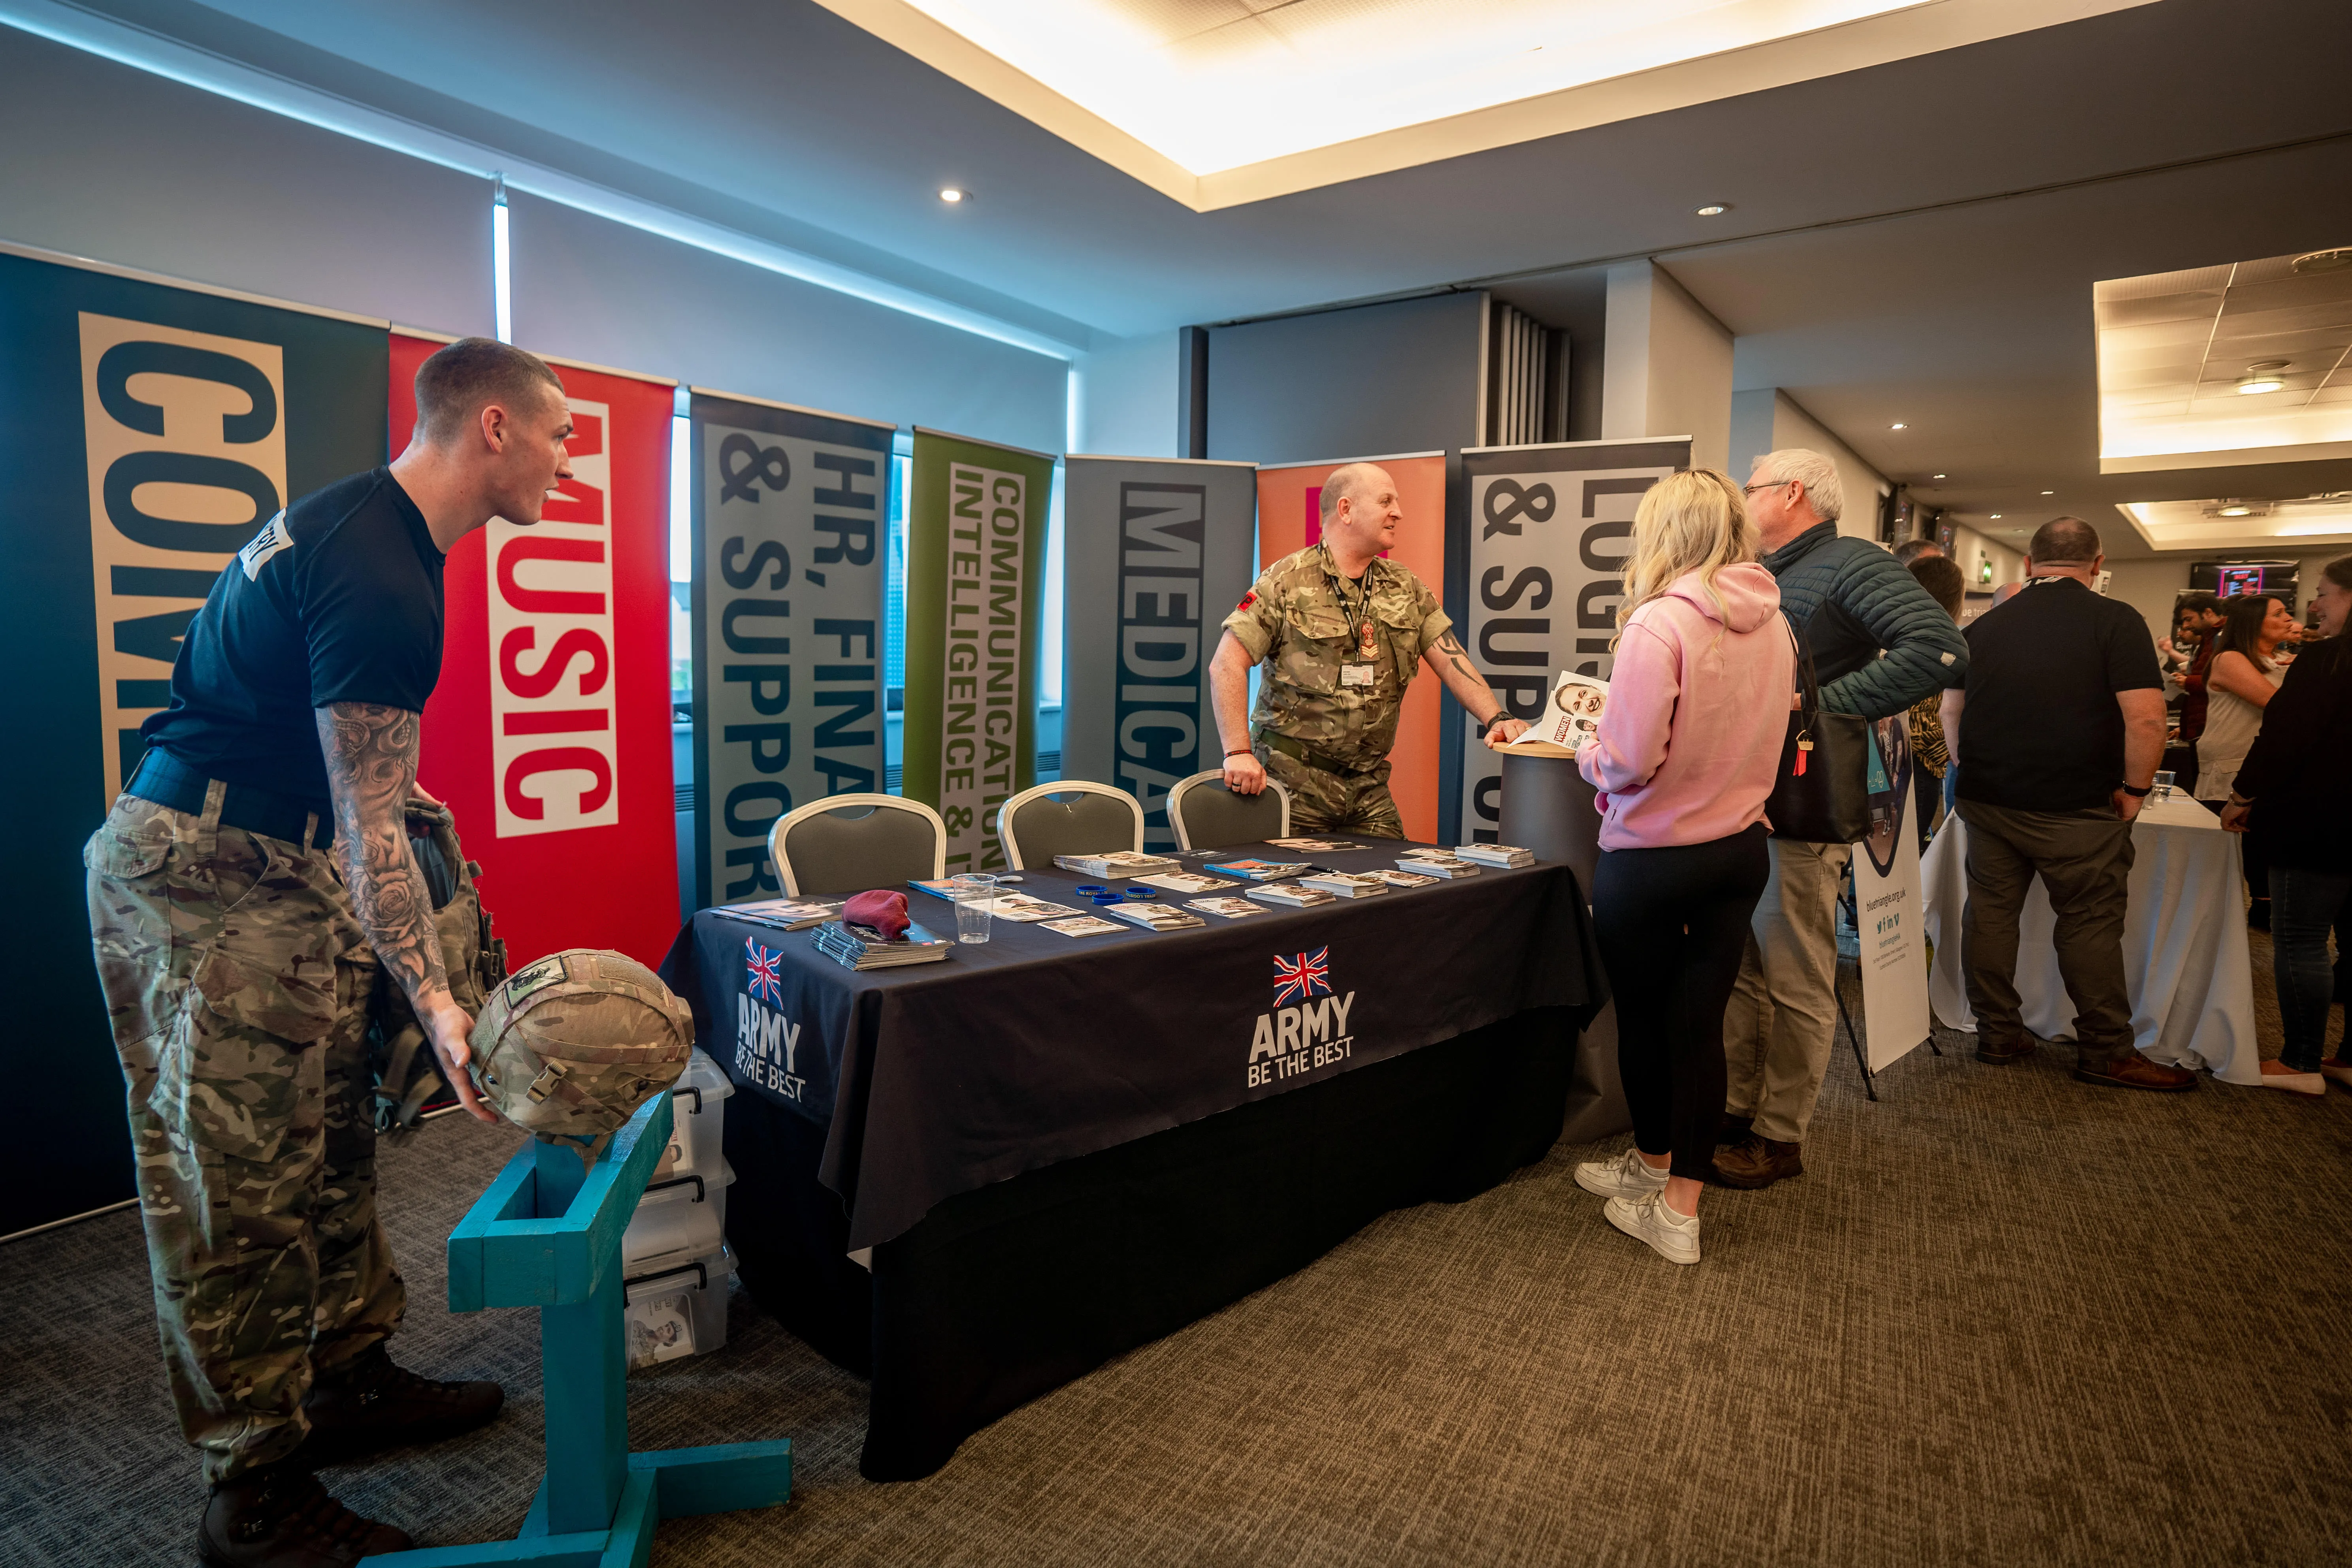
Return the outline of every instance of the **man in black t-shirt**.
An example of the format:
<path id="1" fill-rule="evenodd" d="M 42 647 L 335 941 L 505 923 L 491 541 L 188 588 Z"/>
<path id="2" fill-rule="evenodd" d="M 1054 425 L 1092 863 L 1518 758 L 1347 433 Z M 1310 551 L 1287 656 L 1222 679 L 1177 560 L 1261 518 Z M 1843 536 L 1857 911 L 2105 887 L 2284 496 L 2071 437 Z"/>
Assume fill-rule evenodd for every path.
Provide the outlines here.
<path id="1" fill-rule="evenodd" d="M 272 518 L 222 574 L 187 631 L 173 671 L 171 705 L 142 728 L 149 750 L 85 853 L 95 955 L 124 1070 L 160 1327 L 178 1416 L 214 1484 L 199 1535 L 202 1560 L 214 1565 L 328 1564 L 407 1547 L 402 1531 L 355 1517 L 325 1494 L 310 1469 L 377 1447 L 446 1436 L 492 1419 L 503 1397 L 495 1383 L 435 1383 L 397 1368 L 383 1347 L 400 1321 L 404 1293 L 375 1210 L 365 1038 L 370 1005 L 382 977 L 401 987 L 466 1110 L 489 1121 L 465 1069 L 471 1021 L 452 996 L 426 885 L 409 847 L 404 808 L 415 787 L 421 714 L 441 667 L 445 553 L 494 515 L 535 525 L 548 490 L 568 474 L 570 417 L 560 381 L 535 355 L 472 338 L 439 350 L 418 370 L 416 437 L 395 462 L 305 496 Z"/>
<path id="2" fill-rule="evenodd" d="M 2061 976 L 2076 1011 L 2077 1080 L 2157 1090 L 2195 1088 L 2195 1075 L 2148 1061 L 2135 1049 L 2130 1000 L 2121 947 L 2133 858 L 2132 830 L 2164 746 L 2165 708 L 2161 676 L 2143 618 L 2127 605 L 2093 592 L 2104 561 L 2095 529 L 2068 516 L 2042 525 L 2030 542 L 2025 587 L 1968 627 L 1969 658 L 1963 693 L 1948 693 L 1942 717 L 1957 746 L 1958 813 L 1967 826 L 1968 900 L 1961 943 L 1967 991 L 1979 1025 L 1978 1059 L 2003 1065 L 2032 1053 L 2014 982 L 2021 906 L 2037 872 L 2050 895 Z"/>

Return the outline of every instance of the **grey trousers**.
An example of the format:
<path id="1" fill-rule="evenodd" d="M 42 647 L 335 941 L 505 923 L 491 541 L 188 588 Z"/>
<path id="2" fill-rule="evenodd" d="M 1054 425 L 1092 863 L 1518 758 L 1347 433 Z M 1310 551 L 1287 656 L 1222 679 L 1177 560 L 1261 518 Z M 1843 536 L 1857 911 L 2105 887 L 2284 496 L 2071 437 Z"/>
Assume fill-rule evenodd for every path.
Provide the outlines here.
<path id="1" fill-rule="evenodd" d="M 2041 875 L 2055 915 L 2054 942 L 2063 983 L 2076 1010 L 2075 1032 L 2081 1056 L 2087 1060 L 2104 1059 L 2133 1048 L 2132 1010 L 2121 946 L 2134 855 L 2131 826 L 2105 809 L 2057 813 L 2022 811 L 1962 799 L 1958 809 L 1969 830 L 1966 862 L 1968 895 L 1962 934 L 1962 962 L 1968 995 L 1982 1043 L 2012 1047 L 2025 1037 L 2015 979 L 2021 911 L 2034 876 Z"/>
<path id="2" fill-rule="evenodd" d="M 1777 1142 L 1802 1142 L 1832 1055 L 1836 1026 L 1835 905 L 1853 847 L 1769 839 L 1772 873 L 1750 919 L 1750 932 L 1724 1023 L 1727 1114 L 1752 1117 L 1754 1132 Z"/>

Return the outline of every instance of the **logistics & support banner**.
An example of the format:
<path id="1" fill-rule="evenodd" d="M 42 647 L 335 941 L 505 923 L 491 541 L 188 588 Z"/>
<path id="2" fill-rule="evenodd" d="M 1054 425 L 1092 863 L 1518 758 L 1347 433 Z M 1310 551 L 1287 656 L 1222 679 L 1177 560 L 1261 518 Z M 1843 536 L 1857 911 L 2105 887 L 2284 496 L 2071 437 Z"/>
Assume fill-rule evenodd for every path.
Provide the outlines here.
<path id="1" fill-rule="evenodd" d="M 994 871 L 1006 867 L 996 814 L 1004 800 L 1034 782 L 1036 688 L 1042 642 L 1041 607 L 1047 514 L 1055 460 L 1052 456 L 916 428 L 908 508 L 903 795 L 934 805 L 947 826 L 946 874 Z"/>
<path id="2" fill-rule="evenodd" d="M 1471 660 L 1513 716 L 1535 721 L 1562 670 L 1610 679 L 1622 563 L 1640 497 L 1661 479 L 1690 466 L 1690 437 L 1465 448 L 1449 489 L 1449 588 L 1444 603 Z M 1500 814 L 1501 759 L 1480 741 L 1472 717 L 1448 699 L 1444 765 L 1446 843 L 1496 842 Z"/>
<path id="3" fill-rule="evenodd" d="M 1442 603 L 1446 603 L 1445 456 L 1441 451 L 1261 467 L 1257 476 L 1259 526 L 1258 571 L 1321 540 L 1320 504 L 1324 482 L 1335 469 L 1349 462 L 1373 462 L 1386 469 L 1397 485 L 1402 515 L 1397 544 L 1388 554 L 1419 576 Z M 1439 744 L 1442 684 L 1424 664 L 1407 689 L 1391 762 L 1390 787 L 1408 840 L 1436 842 L 1440 822 Z"/>
<path id="4" fill-rule="evenodd" d="M 766 843 L 772 822 L 795 807 L 829 795 L 877 792 L 884 776 L 883 653 L 887 551 L 895 426 L 695 388 L 691 392 L 693 529 L 692 586 L 696 907 L 776 895 L 782 888 Z"/>
<path id="5" fill-rule="evenodd" d="M 659 962 L 676 931 L 677 873 L 668 689 L 667 500 L 674 382 L 550 360 L 566 390 L 574 429 L 567 444 L 572 477 L 549 496 L 540 524 L 524 528 L 499 518 L 457 542 L 446 560 L 443 671 L 425 714 L 419 784 L 451 807 L 467 856 L 483 867 L 482 897 L 516 966 L 565 947 L 614 948 L 650 964 Z M 415 369 L 447 340 L 406 331 L 393 333 L 387 416 L 394 451 L 405 447 L 414 430 Z"/>
<path id="6" fill-rule="evenodd" d="M 1224 461 L 1074 456 L 1067 459 L 1065 502 L 1062 776 L 1111 784 L 1133 795 L 1145 809 L 1145 849 L 1173 849 L 1176 840 L 1166 816 L 1166 794 L 1176 782 L 1222 762 L 1207 672 L 1223 617 L 1250 586 L 1255 502 L 1255 465 Z"/>

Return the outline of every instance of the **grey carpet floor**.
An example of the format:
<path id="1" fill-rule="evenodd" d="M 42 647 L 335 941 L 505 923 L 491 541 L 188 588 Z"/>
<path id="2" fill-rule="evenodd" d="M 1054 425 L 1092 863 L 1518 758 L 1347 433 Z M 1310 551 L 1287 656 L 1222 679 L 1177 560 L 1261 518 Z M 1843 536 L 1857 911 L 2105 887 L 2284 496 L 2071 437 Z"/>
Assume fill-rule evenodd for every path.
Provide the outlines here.
<path id="1" fill-rule="evenodd" d="M 1806 1150 L 1807 1174 L 1763 1193 L 1707 1194 L 1702 1266 L 1679 1270 L 1609 1228 L 1570 1168 L 1624 1142 L 1562 1148 L 1478 1200 L 1391 1214 L 1308 1268 L 999 1421 L 928 1481 L 877 1487 L 856 1477 L 865 1387 L 786 1335 L 738 1292 L 726 1350 L 632 1380 L 634 1443 L 656 1447 L 791 1436 L 798 1451 L 795 1500 L 781 1510 L 669 1523 L 655 1547 L 656 1564 L 1243 1564 L 2321 1563 L 2352 1562 L 2352 1095 L 2306 1098 L 2210 1083 L 2180 1097 L 2090 1089 L 2069 1080 L 2060 1048 L 2008 1069 L 1979 1066 L 1952 1035 L 1886 1072 L 1872 1105 L 1842 1049 Z M 202 1484 L 174 1435 L 154 1343 L 137 1220 L 126 1211 L 0 1248 L 0 1313 L 15 1326 L 0 1375 L 0 1561 L 14 1565 L 187 1562 Z M 440 1545 L 511 1535 L 538 1482 L 542 1409 L 530 1314 L 449 1315 L 443 1306 L 442 1237 L 513 1146 L 511 1136 L 445 1118 L 384 1158 L 385 1210 L 412 1290 L 402 1359 L 437 1374 L 499 1377 L 509 1411 L 482 1434 L 329 1475 L 345 1500 Z M 2264 1030 L 2276 1047 L 2265 944 L 2256 940 Z"/>

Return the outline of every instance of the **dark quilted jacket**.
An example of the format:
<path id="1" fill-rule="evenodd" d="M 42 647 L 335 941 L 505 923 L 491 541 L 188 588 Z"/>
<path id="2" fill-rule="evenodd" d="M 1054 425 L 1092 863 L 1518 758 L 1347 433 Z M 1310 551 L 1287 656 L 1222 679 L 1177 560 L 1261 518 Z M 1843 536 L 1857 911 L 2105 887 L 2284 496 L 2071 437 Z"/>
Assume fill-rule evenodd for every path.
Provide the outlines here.
<path id="1" fill-rule="evenodd" d="M 1877 720 L 1902 713 L 1923 697 L 1962 683 L 1968 662 L 1967 642 L 1942 607 L 1888 552 L 1869 542 L 1839 535 L 1834 522 L 1822 522 L 1759 560 L 1778 579 L 1783 611 L 1802 634 L 1813 656 L 1824 710 Z"/>

